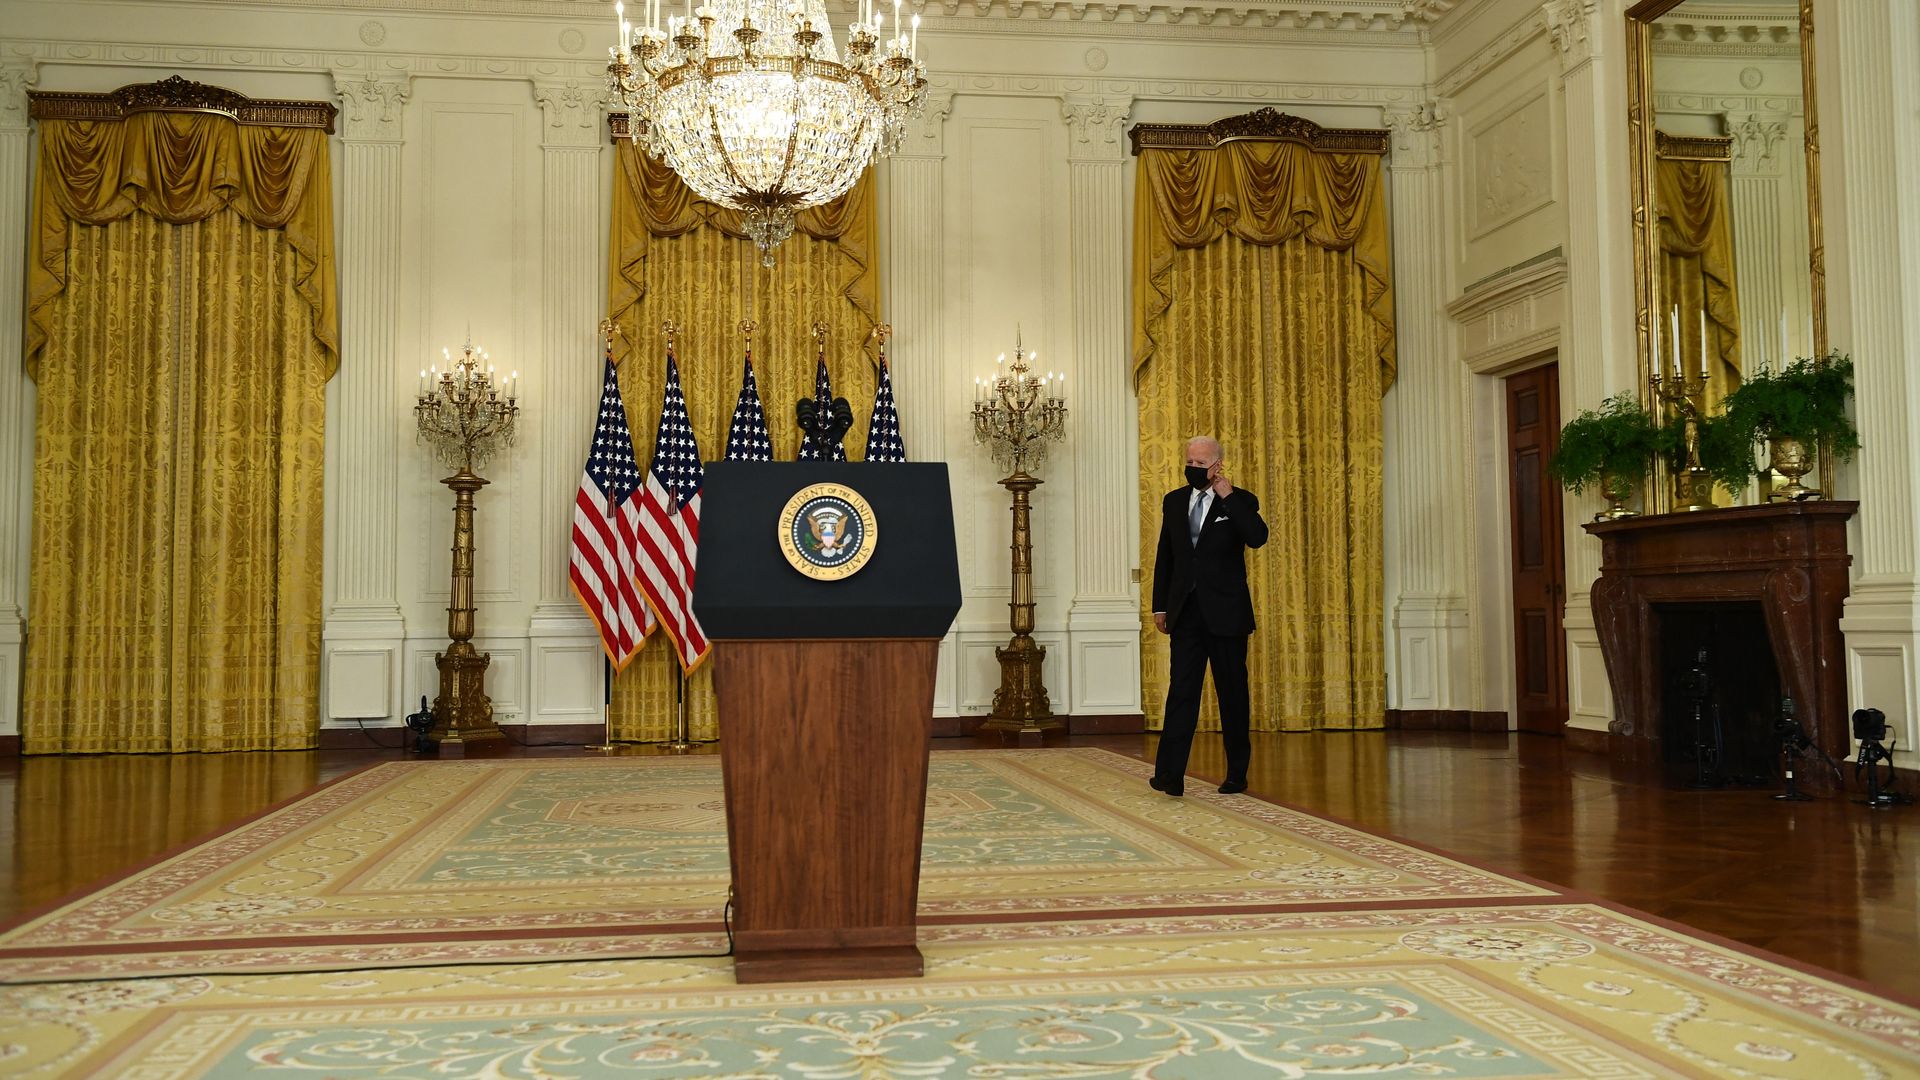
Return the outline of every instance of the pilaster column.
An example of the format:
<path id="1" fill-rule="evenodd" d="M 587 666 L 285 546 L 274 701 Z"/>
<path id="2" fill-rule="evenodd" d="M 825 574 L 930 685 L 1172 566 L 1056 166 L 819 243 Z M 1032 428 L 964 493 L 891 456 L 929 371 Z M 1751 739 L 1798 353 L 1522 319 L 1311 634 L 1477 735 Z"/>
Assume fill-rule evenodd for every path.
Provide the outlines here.
<path id="1" fill-rule="evenodd" d="M 1547 0 L 1542 9 L 1560 67 L 1567 147 L 1592 149 L 1591 162 L 1570 163 L 1567 172 L 1567 251 L 1571 302 L 1558 353 L 1562 417 L 1596 406 L 1612 392 L 1637 389 L 1639 376 L 1633 337 L 1632 201 L 1625 148 L 1626 127 L 1624 22 L 1611 2 L 1603 19 L 1598 0 Z M 1567 497 L 1564 510 L 1567 599 L 1565 610 L 1571 726 L 1596 730 L 1612 720 L 1613 707 L 1591 614 L 1590 591 L 1599 571 L 1599 544 L 1578 527 L 1603 505 L 1597 495 Z"/>
<path id="2" fill-rule="evenodd" d="M 34 421 L 28 402 L 31 394 L 20 351 L 23 336 L 26 235 L 31 174 L 30 136 L 26 92 L 37 80 L 33 66 L 22 64 L 0 65 L 0 342 L 6 342 L 7 359 L 0 361 L 0 738 L 18 737 L 18 706 L 24 650 L 24 611 L 28 603 L 31 524 L 31 480 Z"/>
<path id="3" fill-rule="evenodd" d="M 1132 219 L 1125 195 L 1126 171 L 1131 162 L 1125 131 L 1132 104 L 1131 97 L 1070 95 L 1061 98 L 1061 115 L 1067 126 L 1071 228 L 1072 319 L 1074 350 L 1069 430 L 1074 469 L 1075 581 L 1067 628 L 1071 653 L 1069 711 L 1081 714 L 1135 714 L 1140 712 L 1140 616 L 1131 572 L 1137 558 L 1137 452 L 1127 437 L 1133 405 L 1128 308 L 1127 230 Z"/>
<path id="4" fill-rule="evenodd" d="M 338 441 L 337 471 L 328 481 L 334 492 L 333 563 L 327 568 L 332 597 L 324 630 L 324 719 L 399 718 L 404 621 L 397 597 L 398 438 L 411 379 L 401 376 L 394 338 L 401 281 L 400 250 L 402 193 L 403 111 L 410 92 L 410 78 L 335 71 L 335 90 L 342 100 L 339 259 L 341 343 L 336 412 L 328 426 Z"/>
<path id="5" fill-rule="evenodd" d="M 1842 491 L 1855 490 L 1861 502 L 1853 551 L 1856 577 L 1840 624 L 1846 640 L 1850 708 L 1873 707 L 1884 710 L 1900 747 L 1911 747 L 1920 735 L 1920 441 L 1920 382 L 1912 368 L 1920 349 L 1920 195 L 1911 179 L 1920 171 L 1920 78 L 1910 58 L 1920 41 L 1920 11 L 1908 0 L 1850 0 L 1816 5 L 1818 37 L 1834 39 L 1819 72 L 1823 102 L 1836 101 L 1838 110 L 1820 109 L 1838 136 L 1825 188 L 1844 209 L 1844 244 L 1829 248 L 1843 259 L 1828 297 L 1845 316 L 1834 325 L 1833 345 L 1855 358 L 1855 414 L 1863 445 L 1851 469 L 1841 471 Z"/>
<path id="6" fill-rule="evenodd" d="M 604 90 L 598 83 L 534 82 L 534 97 L 543 110 L 543 272 L 542 276 L 543 350 L 524 407 L 537 426 L 541 465 L 537 516 L 539 524 L 539 596 L 530 624 L 530 723 L 599 723 L 602 716 L 602 655 L 595 630 L 568 588 L 573 508 L 596 415 L 604 349 L 597 325 L 605 315 L 606 291 L 602 211 L 607 202 L 603 149 L 607 144 Z"/>
<path id="7" fill-rule="evenodd" d="M 1398 371 L 1384 406 L 1391 458 L 1387 479 L 1395 548 L 1392 566 L 1389 705 L 1397 709 L 1462 710 L 1469 708 L 1467 566 L 1474 538 L 1472 516 L 1461 511 L 1472 503 L 1464 465 L 1468 371 L 1456 359 L 1457 343 L 1445 305 L 1450 294 L 1447 202 L 1443 170 L 1445 113 L 1437 103 L 1385 110 L 1383 121 L 1393 136 L 1390 158 Z"/>
<path id="8" fill-rule="evenodd" d="M 946 222 L 944 209 L 945 125 L 955 103 L 953 90 L 929 90 L 921 115 L 909 124 L 902 145 L 885 162 L 886 197 L 881 205 L 887 248 L 882 271 L 886 280 L 883 316 L 895 329 L 888 348 L 896 399 L 909 461 L 947 460 L 947 429 L 967 400 L 964 380 L 948 372 L 946 312 Z M 940 645 L 934 700 L 934 714 L 948 717 L 958 713 L 957 665 L 958 631 L 951 629 Z"/>
<path id="9" fill-rule="evenodd" d="M 1795 116 L 1782 113 L 1724 117 L 1734 140 L 1730 172 L 1731 202 L 1734 218 L 1736 278 L 1740 285 L 1741 359 L 1750 368 L 1811 354 L 1809 296 L 1804 284 L 1808 265 L 1805 173 L 1799 152 L 1781 153 L 1782 146 L 1799 146 L 1804 134 Z"/>
<path id="10" fill-rule="evenodd" d="M 888 350 L 908 460 L 944 461 L 946 417 L 963 400 L 958 384 L 947 379 L 944 310 L 946 264 L 943 189 L 945 122 L 953 107 L 952 91 L 929 91 L 922 115 L 910 124 L 902 145 L 887 161 L 888 197 L 884 206 L 889 244 L 883 270 L 887 282 L 883 317 L 895 328 Z"/>

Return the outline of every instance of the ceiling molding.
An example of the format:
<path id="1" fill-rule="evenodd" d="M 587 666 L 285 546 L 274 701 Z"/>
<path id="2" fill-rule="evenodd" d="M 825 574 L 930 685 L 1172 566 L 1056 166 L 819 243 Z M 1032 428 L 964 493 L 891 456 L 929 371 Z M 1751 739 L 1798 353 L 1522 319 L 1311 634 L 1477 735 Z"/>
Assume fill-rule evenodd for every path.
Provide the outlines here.
<path id="1" fill-rule="evenodd" d="M 1438 98 L 1451 97 L 1519 52 L 1533 41 L 1547 35 L 1547 25 L 1543 10 L 1535 8 L 1461 63 L 1441 74 L 1434 87 L 1434 96 Z"/>
<path id="2" fill-rule="evenodd" d="M 585 81 L 596 82 L 604 77 L 603 66 L 594 61 L 391 53 L 160 46 L 56 40 L 6 43 L 0 47 L 0 59 L 30 67 L 54 63 L 74 66 L 171 68 L 189 71 L 256 71 L 310 74 Z M 930 77 L 930 89 L 953 94 L 1028 97 L 1057 97 L 1069 94 L 1096 94 L 1175 102 L 1219 101 L 1227 108 L 1243 112 L 1247 104 L 1339 106 L 1359 109 L 1410 105 L 1425 100 L 1421 87 L 1359 84 L 1161 79 L 1105 79 L 1088 77 L 944 71 Z"/>

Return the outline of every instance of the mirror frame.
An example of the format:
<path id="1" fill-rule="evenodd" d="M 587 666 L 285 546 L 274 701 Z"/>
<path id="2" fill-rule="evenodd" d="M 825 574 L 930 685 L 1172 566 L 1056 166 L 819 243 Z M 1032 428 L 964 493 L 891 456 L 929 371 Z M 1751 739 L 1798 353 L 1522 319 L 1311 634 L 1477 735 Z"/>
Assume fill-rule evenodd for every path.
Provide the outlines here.
<path id="1" fill-rule="evenodd" d="M 1634 260 L 1634 287 L 1639 396 L 1647 408 L 1657 407 L 1651 396 L 1653 305 L 1659 260 L 1656 216 L 1653 211 L 1656 134 L 1652 80 L 1652 24 L 1686 0 L 1640 0 L 1626 10 L 1627 79 Z M 1826 356 L 1829 349 L 1820 172 L 1813 0 L 1799 0 L 1799 39 L 1802 82 L 1809 253 L 1809 291 L 1814 357 Z M 1664 464 L 1656 462 L 1654 481 L 1646 499 L 1652 512 L 1668 510 L 1671 498 Z M 1820 490 L 1833 492 L 1833 468 L 1830 454 L 1819 454 Z"/>

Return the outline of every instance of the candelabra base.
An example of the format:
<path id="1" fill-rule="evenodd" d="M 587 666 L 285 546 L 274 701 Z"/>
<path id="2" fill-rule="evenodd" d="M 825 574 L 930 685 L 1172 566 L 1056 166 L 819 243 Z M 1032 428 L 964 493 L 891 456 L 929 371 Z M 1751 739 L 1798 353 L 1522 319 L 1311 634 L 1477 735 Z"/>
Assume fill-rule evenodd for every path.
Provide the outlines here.
<path id="1" fill-rule="evenodd" d="M 1042 666 L 1046 652 L 1028 633 L 1017 633 L 1007 647 L 995 649 L 1003 675 L 990 712 L 981 728 L 982 732 L 998 735 L 1004 741 L 1023 746 L 1039 745 L 1046 733 L 1063 730 L 1064 725 L 1051 711 L 1049 696 L 1042 680 Z"/>
<path id="2" fill-rule="evenodd" d="M 484 690 L 484 675 L 490 663 L 490 654 L 477 653 L 469 641 L 453 641 L 447 651 L 435 655 L 440 677 L 439 693 L 433 704 L 434 726 L 427 737 L 438 746 L 441 757 L 462 757 L 469 744 L 504 739 L 504 733 L 493 720 L 493 705 Z"/>

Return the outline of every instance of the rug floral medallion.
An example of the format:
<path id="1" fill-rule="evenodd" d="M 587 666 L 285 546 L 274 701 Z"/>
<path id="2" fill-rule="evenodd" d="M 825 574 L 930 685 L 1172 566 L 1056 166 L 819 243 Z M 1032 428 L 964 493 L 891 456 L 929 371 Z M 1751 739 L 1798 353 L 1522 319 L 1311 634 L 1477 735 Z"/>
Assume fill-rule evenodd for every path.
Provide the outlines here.
<path id="1" fill-rule="evenodd" d="M 0 978 L 77 978 L 115 974 L 470 962 L 539 956 L 556 959 L 713 951 L 729 879 L 722 780 L 717 758 L 643 758 L 388 763 L 367 770 L 0 934 Z M 930 771 L 920 904 L 922 922 L 1203 910 L 1412 905 L 1551 896 L 1553 892 L 1317 817 L 1250 798 L 1203 795 L 1173 801 L 1146 788 L 1144 763 L 1101 749 L 946 751 L 934 756 Z"/>
<path id="2" fill-rule="evenodd" d="M 254 974 L 0 988 L 0 1074 L 23 1076 L 90 1075 L 146 1080 L 276 1076 L 544 1079 L 607 1077 L 1130 1077 L 1157 1080 L 1256 1077 L 1573 1077 L 1774 1076 L 1819 1079 L 1911 1077 L 1920 1066 L 1920 1011 L 1591 904 L 1546 903 L 1381 911 L 1307 912 L 955 925 L 922 930 L 929 968 L 923 980 L 736 987 L 724 959 L 640 959 L 309 974 Z"/>

